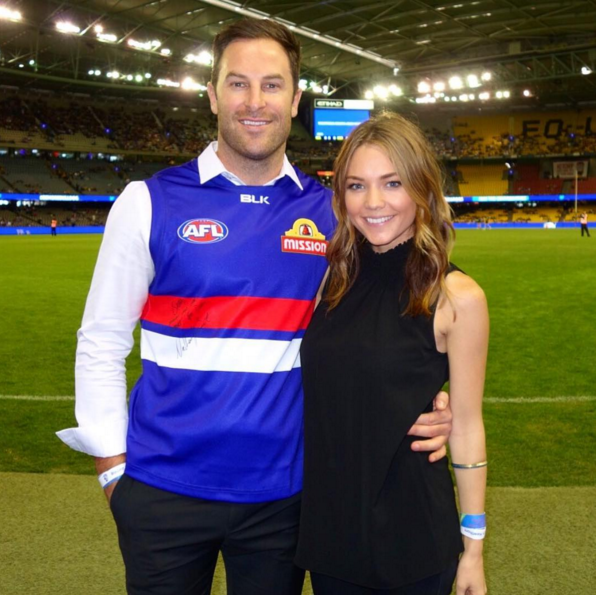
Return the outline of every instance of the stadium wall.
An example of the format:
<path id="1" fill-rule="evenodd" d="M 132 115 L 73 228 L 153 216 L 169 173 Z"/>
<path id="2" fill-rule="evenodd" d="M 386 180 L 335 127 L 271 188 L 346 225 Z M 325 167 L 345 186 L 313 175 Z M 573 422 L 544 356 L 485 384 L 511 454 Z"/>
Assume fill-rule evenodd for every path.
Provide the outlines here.
<path id="1" fill-rule="evenodd" d="M 0 227 L 0 235 L 51 235 L 51 228 L 34 226 L 30 227 L 18 226 L 13 227 Z M 105 228 L 101 226 L 79 226 L 75 227 L 69 226 L 59 226 L 57 229 L 57 234 L 61 235 L 103 233 Z"/>
<path id="2" fill-rule="evenodd" d="M 562 222 L 546 224 L 541 222 L 519 223 L 509 222 L 507 223 L 490 223 L 490 229 L 545 229 L 543 228 L 560 229 L 579 228 L 578 222 Z M 16 235 L 20 236 L 37 235 L 51 235 L 51 230 L 47 227 L 0 227 L 0 236 L 8 236 Z M 57 228 L 57 235 L 88 234 L 102 234 L 106 228 L 98 226 L 88 226 L 74 227 L 66 226 Z M 457 229 L 485 229 L 484 225 L 475 222 L 467 223 L 459 223 L 455 222 L 453 226 Z"/>

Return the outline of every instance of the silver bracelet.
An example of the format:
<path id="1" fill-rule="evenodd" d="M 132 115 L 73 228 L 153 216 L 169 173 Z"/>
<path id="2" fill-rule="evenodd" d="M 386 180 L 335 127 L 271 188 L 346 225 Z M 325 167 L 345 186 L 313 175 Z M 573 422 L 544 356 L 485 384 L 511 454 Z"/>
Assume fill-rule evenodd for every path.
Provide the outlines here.
<path id="1" fill-rule="evenodd" d="M 470 464 L 460 464 L 454 463 L 452 462 L 451 464 L 454 469 L 474 469 L 479 468 L 486 467 L 488 464 L 487 460 L 481 462 Z"/>

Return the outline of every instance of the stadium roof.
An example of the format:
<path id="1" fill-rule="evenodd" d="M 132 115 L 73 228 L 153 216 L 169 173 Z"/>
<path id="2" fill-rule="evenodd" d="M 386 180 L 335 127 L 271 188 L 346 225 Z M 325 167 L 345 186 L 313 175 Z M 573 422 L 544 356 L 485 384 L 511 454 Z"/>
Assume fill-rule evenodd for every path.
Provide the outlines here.
<path id="1" fill-rule="evenodd" d="M 531 102 L 572 105 L 596 101 L 596 74 L 581 75 L 596 70 L 596 0 L 537 1 L 527 0 L 404 0 L 393 2 L 375 0 L 304 2 L 292 0 L 262 0 L 240 3 L 228 0 L 72 0 L 65 2 L 46 0 L 0 0 L 0 15 L 9 16 L 0 22 L 0 77 L 4 85 L 44 87 L 86 92 L 93 86 L 100 93 L 128 90 L 139 95 L 163 92 L 155 83 L 159 78 L 177 82 L 190 75 L 199 84 L 207 83 L 210 67 L 188 62 L 183 58 L 209 50 L 214 35 L 223 26 L 244 15 L 274 18 L 294 28 L 303 42 L 303 77 L 328 87 L 330 95 L 359 98 L 375 87 L 397 85 L 410 100 L 420 95 L 417 84 L 426 81 L 432 90 L 437 81 L 447 82 L 452 76 L 464 77 L 490 71 L 492 79 L 481 88 L 493 92 L 507 88 L 515 105 Z M 66 34 L 57 30 L 57 22 L 69 22 L 80 31 Z M 119 79 L 106 79 L 107 72 L 119 72 Z M 143 81 L 126 80 L 140 74 Z M 102 27 L 103 42 L 96 27 Z"/>

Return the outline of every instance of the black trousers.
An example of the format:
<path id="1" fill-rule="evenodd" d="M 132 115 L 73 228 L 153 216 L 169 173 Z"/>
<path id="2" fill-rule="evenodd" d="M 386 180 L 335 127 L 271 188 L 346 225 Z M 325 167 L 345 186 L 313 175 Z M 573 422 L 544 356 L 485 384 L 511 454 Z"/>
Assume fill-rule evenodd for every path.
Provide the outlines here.
<path id="1" fill-rule="evenodd" d="M 151 487 L 124 475 L 118 483 L 112 495 L 111 506 L 118 531 L 119 542 L 125 565 L 128 595 L 209 595 L 218 554 L 221 550 L 226 570 L 228 595 L 301 595 L 305 572 L 293 564 L 298 532 L 300 508 L 300 495 L 274 502 L 253 504 L 238 504 L 204 500 L 183 496 Z"/>
<path id="2" fill-rule="evenodd" d="M 450 595 L 457 571 L 458 560 L 454 560 L 448 568 L 443 572 L 413 583 L 393 589 L 373 589 L 353 584 L 326 575 L 310 572 L 314 595 Z"/>
<path id="3" fill-rule="evenodd" d="M 589 229 L 587 224 L 581 224 L 581 234 L 582 238 L 584 235 L 584 231 L 586 232 L 588 237 L 590 237 Z"/>

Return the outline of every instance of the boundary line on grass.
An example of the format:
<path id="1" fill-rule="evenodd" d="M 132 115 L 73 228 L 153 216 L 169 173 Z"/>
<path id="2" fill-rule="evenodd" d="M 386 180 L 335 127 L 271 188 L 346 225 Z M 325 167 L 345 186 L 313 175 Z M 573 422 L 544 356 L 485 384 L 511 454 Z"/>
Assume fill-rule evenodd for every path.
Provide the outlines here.
<path id="1" fill-rule="evenodd" d="M 487 397 L 483 399 L 483 403 L 511 403 L 515 404 L 538 403 L 551 403 L 574 402 L 587 402 L 596 401 L 596 396 L 558 396 L 554 397 L 530 397 L 526 398 L 520 397 L 513 397 L 509 398 L 503 397 Z"/>
<path id="2" fill-rule="evenodd" d="M 596 401 L 596 396 L 558 396 L 554 397 L 530 397 L 526 398 L 520 397 L 487 397 L 483 399 L 483 403 L 510 403 L 517 404 L 540 403 L 586 402 L 591 402 Z M 74 401 L 75 396 L 46 396 L 24 395 L 0 395 L 0 399 L 7 400 L 36 401 Z"/>

